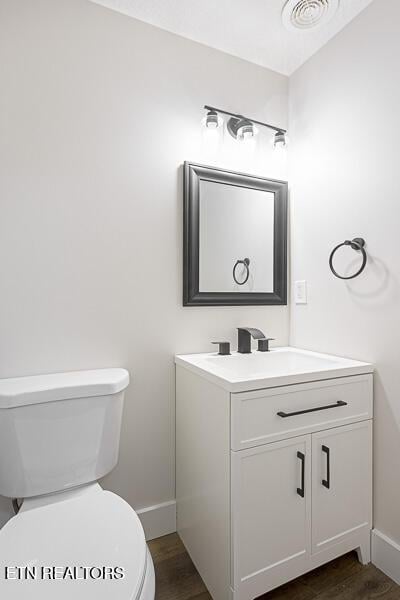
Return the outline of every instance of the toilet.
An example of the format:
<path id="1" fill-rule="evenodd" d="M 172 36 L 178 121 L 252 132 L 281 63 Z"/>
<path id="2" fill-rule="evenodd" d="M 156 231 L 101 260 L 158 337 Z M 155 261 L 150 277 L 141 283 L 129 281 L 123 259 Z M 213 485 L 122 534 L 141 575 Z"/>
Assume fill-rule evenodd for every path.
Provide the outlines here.
<path id="1" fill-rule="evenodd" d="M 16 513 L 0 530 L 0 598 L 10 600 L 154 600 L 155 586 L 154 569 L 142 526 L 134 510 L 118 495 L 102 489 L 97 480 L 111 471 L 117 464 L 124 393 L 129 383 L 129 374 L 125 369 L 113 368 L 24 377 L 0 380 L 0 495 L 12 498 Z"/>

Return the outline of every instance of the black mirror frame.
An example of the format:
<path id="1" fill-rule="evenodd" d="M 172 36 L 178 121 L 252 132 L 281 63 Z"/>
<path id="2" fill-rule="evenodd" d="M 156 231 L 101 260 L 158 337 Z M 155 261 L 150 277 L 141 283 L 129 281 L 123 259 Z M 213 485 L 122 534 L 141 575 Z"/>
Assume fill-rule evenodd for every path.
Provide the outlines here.
<path id="1" fill-rule="evenodd" d="M 233 306 L 256 305 L 287 305 L 287 221 L 288 183 L 284 181 L 269 179 L 237 172 L 229 171 L 188 162 L 184 162 L 184 199 L 183 248 L 183 306 Z M 199 186 L 201 179 L 209 181 L 250 188 L 274 193 L 274 291 L 266 293 L 232 292 L 199 292 Z"/>

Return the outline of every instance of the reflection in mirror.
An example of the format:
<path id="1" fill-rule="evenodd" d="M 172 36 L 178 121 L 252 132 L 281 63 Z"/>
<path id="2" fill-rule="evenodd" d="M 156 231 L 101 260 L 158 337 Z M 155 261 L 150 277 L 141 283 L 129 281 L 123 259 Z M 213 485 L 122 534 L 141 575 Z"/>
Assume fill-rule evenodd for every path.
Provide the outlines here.
<path id="1" fill-rule="evenodd" d="M 274 237 L 274 196 L 272 192 L 236 186 L 227 185 L 217 182 L 203 180 L 200 182 L 199 197 L 199 292 L 236 292 L 240 291 L 257 292 L 273 292 L 273 277 L 274 263 L 273 259 Z"/>
<path id="2" fill-rule="evenodd" d="M 183 293 L 185 306 L 208 305 L 286 304 L 286 281 L 287 277 L 286 258 L 287 230 L 287 183 L 193 164 L 185 163 L 184 192 L 184 272 Z"/>

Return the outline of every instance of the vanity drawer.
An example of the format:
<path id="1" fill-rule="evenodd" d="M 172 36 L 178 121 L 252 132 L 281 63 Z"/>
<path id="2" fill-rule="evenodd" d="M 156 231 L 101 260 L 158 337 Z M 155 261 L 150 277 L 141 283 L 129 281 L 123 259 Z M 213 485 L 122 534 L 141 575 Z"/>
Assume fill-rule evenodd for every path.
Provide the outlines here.
<path id="1" fill-rule="evenodd" d="M 340 426 L 373 418 L 373 376 L 369 374 L 316 382 L 293 385 L 249 392 L 231 393 L 231 450 L 240 450 L 317 431 Z"/>

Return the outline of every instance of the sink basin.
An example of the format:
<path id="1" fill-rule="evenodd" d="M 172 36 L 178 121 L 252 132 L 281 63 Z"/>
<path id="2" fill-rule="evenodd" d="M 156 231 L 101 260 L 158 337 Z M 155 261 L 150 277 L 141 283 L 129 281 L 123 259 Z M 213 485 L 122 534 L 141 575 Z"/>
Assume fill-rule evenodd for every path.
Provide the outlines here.
<path id="1" fill-rule="evenodd" d="M 206 353 L 175 356 L 175 363 L 203 376 L 231 392 L 238 392 L 292 384 L 370 373 L 374 372 L 371 364 L 340 357 L 313 352 L 292 347 L 273 348 L 270 352 L 263 353 L 255 351 L 250 354 L 242 354 L 234 353 L 228 356 L 222 356 L 212 353 Z"/>

